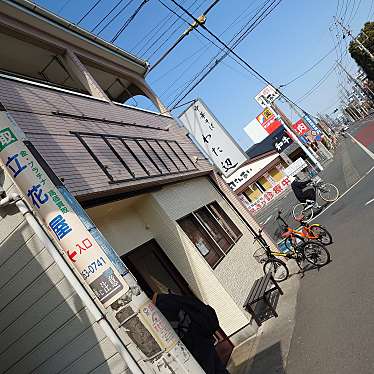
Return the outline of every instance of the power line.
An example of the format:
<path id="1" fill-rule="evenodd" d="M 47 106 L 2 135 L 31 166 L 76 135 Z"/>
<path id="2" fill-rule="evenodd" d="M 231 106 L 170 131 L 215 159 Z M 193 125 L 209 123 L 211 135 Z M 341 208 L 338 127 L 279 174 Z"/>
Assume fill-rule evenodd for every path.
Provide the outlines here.
<path id="1" fill-rule="evenodd" d="M 91 29 L 91 32 L 93 32 L 108 18 L 113 12 L 124 0 L 119 0 L 115 6 L 108 12 L 106 16 L 105 15 L 97 25 L 96 23 L 96 26 Z"/>
<path id="2" fill-rule="evenodd" d="M 315 85 L 302 96 L 295 101 L 299 102 L 299 103 L 303 101 L 313 93 L 327 80 L 329 76 L 333 73 L 336 66 L 336 63 L 333 64 L 333 65 Z"/>
<path id="3" fill-rule="evenodd" d="M 204 48 L 204 47 L 200 49 L 203 50 L 199 57 L 191 61 L 187 68 L 183 70 L 179 77 L 174 80 L 163 92 L 164 93 L 170 90 L 174 86 L 176 82 L 178 82 L 193 65 L 194 67 L 196 62 L 202 54 L 206 53 L 211 47 Z M 252 3 L 244 9 L 243 9 L 239 16 L 236 17 L 219 35 L 220 37 L 230 29 L 234 24 L 238 24 L 238 20 L 246 17 L 249 10 L 253 5 Z M 200 73 L 197 73 L 194 78 L 189 80 L 188 82 L 183 84 L 183 90 L 196 79 Z M 261 7 L 257 7 L 253 12 L 251 12 L 248 16 L 258 12 Z M 182 86 L 181 86 L 172 92 L 177 92 Z M 191 59 L 188 57 L 181 62 L 183 62 Z M 201 50 L 194 52 L 194 55 L 200 51 Z M 213 59 L 217 57 L 217 54 Z M 250 18 L 253 19 L 254 17 Z M 176 65 L 179 66 L 180 64 Z M 243 29 L 244 25 L 242 28 Z M 205 70 L 206 66 L 204 69 Z"/>
<path id="4" fill-rule="evenodd" d="M 126 20 L 124 24 L 118 31 L 115 35 L 110 41 L 112 43 L 114 43 L 122 33 L 129 25 L 140 11 L 146 4 L 149 0 L 143 0 L 142 2 L 130 17 Z"/>
<path id="5" fill-rule="evenodd" d="M 117 14 L 112 17 L 101 29 L 97 34 L 98 35 L 100 35 L 112 22 L 128 8 L 134 0 L 129 0 L 122 8 Z"/>
<path id="6" fill-rule="evenodd" d="M 181 28 L 182 24 L 178 24 L 175 28 L 171 29 L 170 33 L 169 34 L 163 42 L 158 46 L 154 44 L 149 47 L 144 53 L 143 55 L 144 55 L 153 47 L 155 47 L 154 51 L 150 53 L 147 58 L 148 60 L 156 54 L 171 38 L 177 31 Z M 195 0 L 189 7 L 188 9 L 191 9 L 193 5 L 195 5 L 198 0 Z M 198 10 L 199 9 L 201 5 L 198 5 L 193 11 L 193 12 Z M 160 41 L 162 37 L 166 34 L 166 32 L 162 34 L 162 36 L 156 41 Z M 165 30 L 168 31 L 169 29 Z"/>
<path id="7" fill-rule="evenodd" d="M 221 45 L 225 48 L 224 49 L 220 48 L 224 53 L 220 58 L 215 61 L 212 67 L 210 67 L 208 71 L 204 73 L 202 77 L 195 83 L 193 87 L 189 89 L 187 93 L 177 100 L 178 99 L 173 100 L 172 104 L 177 101 L 174 105 L 176 105 L 188 95 L 218 64 L 227 56 L 233 59 L 243 67 L 244 63 L 245 69 L 258 76 L 264 81 L 268 84 L 272 84 L 243 59 L 238 55 L 233 50 L 245 36 L 247 36 L 250 31 L 248 28 L 234 44 L 232 48 L 229 46 L 218 37 L 214 34 L 204 25 L 200 26 Z M 196 21 L 195 17 L 191 14 L 174 0 L 170 0 L 175 4 L 192 18 Z M 282 0 L 278 0 L 274 7 L 271 11 L 277 6 L 279 5 Z M 255 26 L 258 24 L 259 18 L 252 24 Z M 213 42 L 208 38 L 213 44 L 217 46 L 217 44 Z M 197 31 L 205 37 L 198 29 Z M 274 0 L 270 6 L 276 2 Z M 236 59 L 231 56 L 231 54 L 235 56 Z M 265 15 L 263 11 L 262 16 Z M 265 18 L 263 17 L 260 22 Z M 238 60 L 241 62 L 236 61 Z"/>
<path id="8" fill-rule="evenodd" d="M 102 0 L 98 0 L 89 10 L 85 13 L 77 23 L 78 26 L 90 13 L 91 13 Z"/>
<path id="9" fill-rule="evenodd" d="M 279 86 L 281 88 L 283 88 L 291 84 L 304 76 L 312 70 L 328 57 L 328 56 L 336 50 L 338 46 L 340 42 L 338 42 L 338 44 L 337 44 L 328 52 L 315 63 L 309 68 L 302 73 L 297 76 L 288 82 Z"/>
<path id="10" fill-rule="evenodd" d="M 194 78 L 188 82 L 184 84 L 181 93 L 179 93 L 171 103 L 170 105 L 174 103 L 183 93 L 191 83 L 199 77 L 200 74 L 204 76 L 198 80 L 179 101 L 174 105 L 176 105 L 185 97 L 213 70 L 225 57 L 229 55 L 229 53 L 213 42 L 209 38 L 208 40 L 214 45 L 222 51 L 220 52 L 224 52 L 223 56 L 219 57 L 220 53 L 216 54 L 210 61 L 200 72 L 196 74 Z M 244 29 L 259 13 L 258 13 L 250 19 L 241 29 L 240 31 L 235 34 L 232 38 L 229 43 L 232 43 L 235 39 Z M 236 47 L 243 38 L 239 37 L 235 46 Z M 269 0 L 262 6 L 264 7 L 271 1 Z M 255 23 L 258 19 L 258 17 L 254 23 L 251 24 L 251 27 L 255 25 Z M 212 62 L 214 61 L 213 66 L 210 66 Z M 233 56 L 228 56 L 231 58 Z M 208 71 L 205 70 L 208 69 Z"/>

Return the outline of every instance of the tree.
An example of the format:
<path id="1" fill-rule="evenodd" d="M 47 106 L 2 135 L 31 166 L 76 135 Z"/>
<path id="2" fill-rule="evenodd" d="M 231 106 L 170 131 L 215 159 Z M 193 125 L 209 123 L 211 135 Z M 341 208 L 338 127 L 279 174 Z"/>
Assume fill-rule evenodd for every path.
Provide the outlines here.
<path id="1" fill-rule="evenodd" d="M 370 81 L 374 81 L 374 61 L 372 61 L 366 52 L 362 50 L 357 42 L 352 41 L 349 46 L 349 51 L 351 56 L 362 69 L 366 74 Z M 357 38 L 368 50 L 374 54 L 374 22 L 367 22 L 364 26 Z"/>

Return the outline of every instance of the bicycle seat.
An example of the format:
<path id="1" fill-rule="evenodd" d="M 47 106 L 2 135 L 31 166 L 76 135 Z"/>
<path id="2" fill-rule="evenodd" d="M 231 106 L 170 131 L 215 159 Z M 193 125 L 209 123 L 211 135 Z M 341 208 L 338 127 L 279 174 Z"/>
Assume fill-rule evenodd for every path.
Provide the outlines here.
<path id="1" fill-rule="evenodd" d="M 304 217 L 305 219 L 304 215 L 298 215 L 300 216 L 296 216 L 294 219 L 299 222 L 300 222 L 304 221 Z"/>
<path id="2" fill-rule="evenodd" d="M 286 238 L 291 237 L 292 233 L 289 231 L 287 231 L 281 234 L 282 239 L 283 238 Z"/>

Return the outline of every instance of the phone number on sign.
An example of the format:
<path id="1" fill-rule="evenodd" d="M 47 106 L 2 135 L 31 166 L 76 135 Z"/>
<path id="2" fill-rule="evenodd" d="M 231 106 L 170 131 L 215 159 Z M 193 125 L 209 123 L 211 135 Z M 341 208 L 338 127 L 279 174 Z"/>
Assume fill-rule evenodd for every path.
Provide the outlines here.
<path id="1" fill-rule="evenodd" d="M 83 275 L 84 280 L 88 279 L 90 276 L 91 275 L 95 273 L 101 267 L 106 263 L 103 257 L 100 257 L 100 258 L 96 260 L 86 267 L 81 273 L 82 277 Z"/>

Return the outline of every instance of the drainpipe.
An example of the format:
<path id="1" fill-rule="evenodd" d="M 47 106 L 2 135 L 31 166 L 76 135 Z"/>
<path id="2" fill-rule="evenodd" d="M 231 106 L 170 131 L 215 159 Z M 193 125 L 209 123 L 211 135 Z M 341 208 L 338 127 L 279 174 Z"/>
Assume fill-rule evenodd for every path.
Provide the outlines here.
<path id="1" fill-rule="evenodd" d="M 125 346 L 121 341 L 106 319 L 77 278 L 73 272 L 64 260 L 48 236 L 44 231 L 42 227 L 21 197 L 16 193 L 11 193 L 0 200 L 0 209 L 14 203 L 20 212 L 48 251 L 75 291 L 94 317 L 95 321 L 100 325 L 106 335 L 115 347 L 122 358 L 127 365 L 132 374 L 142 374 L 143 372 L 138 365 Z M 0 192 L 4 190 L 1 187 Z"/>

